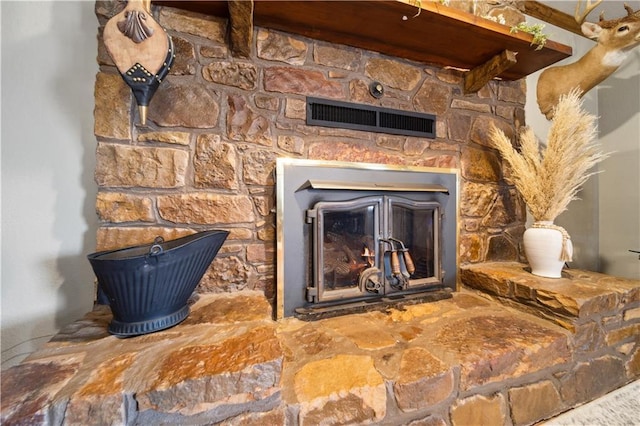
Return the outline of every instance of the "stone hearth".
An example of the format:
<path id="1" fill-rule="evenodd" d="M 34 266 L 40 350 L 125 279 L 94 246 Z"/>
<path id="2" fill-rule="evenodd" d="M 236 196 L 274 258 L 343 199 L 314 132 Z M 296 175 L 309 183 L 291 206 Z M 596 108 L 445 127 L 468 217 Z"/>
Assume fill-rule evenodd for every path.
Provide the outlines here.
<path id="1" fill-rule="evenodd" d="M 2 372 L 2 424 L 251 424 L 290 425 L 367 423 L 429 425 L 495 424 L 518 425 L 535 423 L 607 393 L 640 376 L 640 282 L 571 269 L 561 280 L 538 278 L 526 272 L 524 264 L 504 262 L 464 266 L 461 274 L 465 287 L 449 300 L 309 322 L 289 318 L 273 322 L 270 305 L 261 292 L 247 291 L 224 294 L 201 294 L 192 306 L 192 313 L 182 324 L 162 332 L 122 340 L 106 333 L 110 315 L 107 307 L 98 307 L 83 319 L 66 328 L 45 347 L 18 366 Z"/>

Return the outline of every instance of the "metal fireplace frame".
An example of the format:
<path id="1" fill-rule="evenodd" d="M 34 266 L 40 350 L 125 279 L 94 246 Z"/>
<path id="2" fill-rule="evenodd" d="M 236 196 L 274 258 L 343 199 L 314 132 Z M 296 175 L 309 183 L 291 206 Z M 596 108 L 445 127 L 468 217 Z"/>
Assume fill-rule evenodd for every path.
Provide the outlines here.
<path id="1" fill-rule="evenodd" d="M 454 169 L 316 160 L 279 158 L 276 162 L 276 267 L 276 319 L 297 315 L 300 300 L 306 300 L 309 283 L 309 272 L 304 264 L 310 257 L 309 251 L 314 249 L 309 244 L 309 226 L 306 213 L 316 202 L 325 200 L 322 185 L 338 185 L 342 182 L 348 182 L 347 189 L 359 194 L 370 195 L 378 191 L 382 194 L 389 190 L 388 185 L 400 191 L 421 192 L 430 192 L 440 206 L 441 223 L 446 239 L 440 240 L 440 251 L 444 253 L 441 266 L 443 273 L 441 289 L 449 293 L 458 290 L 459 284 L 459 207 L 459 169 Z M 327 175 L 332 177 L 341 173 L 341 179 L 336 183 L 327 180 Z M 430 295 L 433 301 L 439 298 Z M 387 299 L 390 305 L 395 301 Z M 301 231 L 307 229 L 307 234 Z"/>

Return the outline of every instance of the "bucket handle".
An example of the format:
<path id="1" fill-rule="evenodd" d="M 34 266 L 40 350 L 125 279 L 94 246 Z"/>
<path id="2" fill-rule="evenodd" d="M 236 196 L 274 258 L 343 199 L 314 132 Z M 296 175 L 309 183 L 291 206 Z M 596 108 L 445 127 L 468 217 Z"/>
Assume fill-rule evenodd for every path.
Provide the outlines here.
<path id="1" fill-rule="evenodd" d="M 160 236 L 159 236 L 155 238 L 154 243 L 150 248 L 149 251 L 149 255 L 154 256 L 156 256 L 162 254 L 164 250 L 161 244 L 164 243 L 164 239 Z"/>

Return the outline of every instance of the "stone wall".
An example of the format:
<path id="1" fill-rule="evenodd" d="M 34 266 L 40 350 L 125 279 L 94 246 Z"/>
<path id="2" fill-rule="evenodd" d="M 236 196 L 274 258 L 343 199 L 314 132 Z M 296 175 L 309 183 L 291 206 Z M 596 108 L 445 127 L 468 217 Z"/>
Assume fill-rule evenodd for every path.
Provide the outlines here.
<path id="1" fill-rule="evenodd" d="M 153 15 L 172 37 L 177 51 L 174 66 L 149 105 L 147 127 L 140 126 L 134 99 L 109 57 L 99 35 L 98 72 L 95 88 L 96 181 L 99 187 L 96 209 L 101 222 L 97 237 L 99 251 L 149 242 L 158 234 L 168 239 L 204 229 L 223 228 L 232 233 L 200 285 L 199 292 L 223 292 L 247 289 L 264 291 L 270 299 L 274 293 L 275 250 L 274 167 L 276 157 L 288 157 L 453 168 L 461 169 L 460 224 L 460 257 L 463 264 L 497 260 L 519 260 L 519 241 L 524 228 L 525 210 L 514 189 L 502 180 L 500 158 L 487 145 L 487 130 L 492 122 L 511 136 L 524 123 L 525 81 L 507 82 L 493 81 L 474 95 L 463 95 L 461 71 L 432 67 L 346 46 L 335 45 L 256 27 L 252 57 L 245 59 L 232 58 L 225 40 L 228 24 L 226 20 L 153 5 Z M 436 140 L 309 126 L 305 125 L 305 100 L 307 95 L 437 114 Z M 118 2 L 100 1 L 95 5 L 101 32 L 107 20 L 118 11 Z M 377 80 L 385 86 L 385 96 L 378 101 L 369 94 L 368 85 Z"/>

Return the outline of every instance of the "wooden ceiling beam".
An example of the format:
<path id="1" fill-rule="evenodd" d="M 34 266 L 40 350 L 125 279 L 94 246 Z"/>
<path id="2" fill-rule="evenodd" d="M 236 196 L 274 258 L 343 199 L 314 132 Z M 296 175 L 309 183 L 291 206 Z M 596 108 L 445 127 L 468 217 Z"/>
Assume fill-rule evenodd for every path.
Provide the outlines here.
<path id="1" fill-rule="evenodd" d="M 573 16 L 546 5 L 538 1 L 526 0 L 524 3 L 524 13 L 528 15 L 541 20 L 550 24 L 582 36 L 585 37 L 581 30 L 581 26 L 577 22 Z"/>

